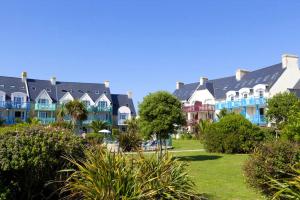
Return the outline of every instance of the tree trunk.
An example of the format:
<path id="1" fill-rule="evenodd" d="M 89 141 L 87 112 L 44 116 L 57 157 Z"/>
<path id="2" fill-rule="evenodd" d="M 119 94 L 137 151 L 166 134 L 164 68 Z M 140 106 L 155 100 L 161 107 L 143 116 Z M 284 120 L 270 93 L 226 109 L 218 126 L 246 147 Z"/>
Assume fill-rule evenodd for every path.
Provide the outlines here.
<path id="1" fill-rule="evenodd" d="M 162 158 L 162 152 L 163 154 L 162 147 L 162 139 L 161 134 L 159 134 L 159 138 L 160 146 L 159 144 L 160 148 L 160 158 Z"/>

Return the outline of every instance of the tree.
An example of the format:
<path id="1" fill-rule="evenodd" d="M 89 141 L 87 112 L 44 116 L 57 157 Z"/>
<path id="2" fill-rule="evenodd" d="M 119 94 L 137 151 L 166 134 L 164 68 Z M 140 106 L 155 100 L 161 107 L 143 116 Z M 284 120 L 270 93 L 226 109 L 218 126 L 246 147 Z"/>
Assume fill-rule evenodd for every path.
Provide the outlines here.
<path id="1" fill-rule="evenodd" d="M 139 120 L 135 118 L 131 118 L 133 119 L 127 120 L 126 119 L 125 123 L 127 126 L 127 132 L 133 133 L 137 133 L 138 135 L 139 129 Z"/>
<path id="2" fill-rule="evenodd" d="M 160 144 L 160 157 L 162 154 L 162 139 L 167 139 L 170 133 L 174 133 L 176 127 L 173 125 L 181 125 L 185 123 L 185 118 L 182 112 L 181 107 L 181 102 L 174 96 L 167 92 L 163 91 L 159 91 L 148 95 L 148 96 L 144 97 L 143 102 L 139 105 L 140 123 L 141 131 L 145 136 L 149 138 L 155 135 L 158 140 L 159 138 Z"/>
<path id="3" fill-rule="evenodd" d="M 104 121 L 96 120 L 97 121 L 92 121 L 90 125 L 90 128 L 92 128 L 94 132 L 94 133 L 98 133 L 100 130 L 107 129 L 109 127 L 108 123 Z"/>
<path id="4" fill-rule="evenodd" d="M 300 143 L 300 112 L 296 112 L 298 113 L 289 114 L 291 115 L 288 118 L 288 119 L 282 129 L 281 134 L 281 138 L 284 139 Z"/>
<path id="5" fill-rule="evenodd" d="M 66 113 L 70 115 L 72 117 L 72 121 L 74 125 L 74 126 L 78 125 L 78 122 L 81 122 L 87 119 L 88 113 L 88 112 L 84 104 L 77 100 L 76 100 L 68 102 L 65 106 L 66 112 Z"/>
<path id="6" fill-rule="evenodd" d="M 217 115 L 217 117 L 219 120 L 229 114 L 227 109 L 224 108 L 221 110 L 220 111 Z"/>
<path id="7" fill-rule="evenodd" d="M 58 109 L 56 112 L 57 120 L 61 122 L 63 121 L 65 116 L 66 116 L 66 111 L 65 106 L 63 103 Z"/>
<path id="8" fill-rule="evenodd" d="M 208 126 L 212 123 L 208 120 L 206 120 L 200 119 L 198 126 L 198 131 L 199 134 L 198 137 L 199 140 L 201 136 L 204 137 L 202 136 L 206 133 L 205 132 L 208 128 Z"/>
<path id="9" fill-rule="evenodd" d="M 284 123 L 288 120 L 288 118 L 292 111 L 295 112 L 300 112 L 300 108 L 299 101 L 296 95 L 293 93 L 283 92 L 285 93 L 280 93 L 274 96 L 268 100 L 268 109 L 266 115 L 267 119 L 272 122 L 273 121 L 275 122 L 278 128 L 281 128 Z"/>

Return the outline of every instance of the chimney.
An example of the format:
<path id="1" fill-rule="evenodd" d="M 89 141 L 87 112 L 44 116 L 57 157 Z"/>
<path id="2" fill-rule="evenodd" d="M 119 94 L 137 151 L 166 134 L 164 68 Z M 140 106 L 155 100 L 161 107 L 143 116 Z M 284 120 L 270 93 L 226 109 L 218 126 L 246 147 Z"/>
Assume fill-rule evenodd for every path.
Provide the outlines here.
<path id="1" fill-rule="evenodd" d="M 177 90 L 182 88 L 184 85 L 184 83 L 182 82 L 177 81 L 176 84 L 176 88 Z"/>
<path id="2" fill-rule="evenodd" d="M 110 81 L 106 81 L 108 80 L 104 81 L 104 84 L 106 88 L 109 88 L 110 86 Z"/>
<path id="3" fill-rule="evenodd" d="M 204 85 L 208 80 L 208 78 L 204 77 L 200 77 L 200 85 Z"/>
<path id="4" fill-rule="evenodd" d="M 54 85 L 52 86 L 56 85 L 56 77 L 51 77 L 50 81 L 51 83 L 51 85 Z"/>
<path id="5" fill-rule="evenodd" d="M 282 68 L 289 68 L 287 69 L 294 68 L 298 68 L 298 59 L 299 57 L 295 55 L 287 54 L 283 54 L 282 57 Z"/>
<path id="6" fill-rule="evenodd" d="M 21 75 L 22 82 L 26 82 L 27 78 L 27 72 L 22 72 Z"/>
<path id="7" fill-rule="evenodd" d="M 236 72 L 236 80 L 239 81 L 245 76 L 243 75 L 246 75 L 249 71 L 241 69 L 238 69 Z"/>
<path id="8" fill-rule="evenodd" d="M 132 99 L 133 95 L 134 94 L 130 91 L 128 91 L 127 94 L 129 99 Z"/>

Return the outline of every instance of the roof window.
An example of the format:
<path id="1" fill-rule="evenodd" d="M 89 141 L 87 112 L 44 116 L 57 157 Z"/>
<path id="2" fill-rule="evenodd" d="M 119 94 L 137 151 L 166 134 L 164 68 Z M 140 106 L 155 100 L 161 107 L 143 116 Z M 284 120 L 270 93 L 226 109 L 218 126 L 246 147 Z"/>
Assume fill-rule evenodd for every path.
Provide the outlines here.
<path id="1" fill-rule="evenodd" d="M 31 88 L 34 90 L 36 90 L 36 88 L 34 87 Z"/>
<path id="2" fill-rule="evenodd" d="M 49 88 L 46 89 L 47 92 L 51 92 L 51 89 Z"/>
<path id="3" fill-rule="evenodd" d="M 11 90 L 12 89 L 16 87 L 13 85 L 10 86 Z"/>
<path id="4" fill-rule="evenodd" d="M 61 90 L 63 92 L 67 92 L 67 90 L 63 90 L 65 89 Z"/>
<path id="5" fill-rule="evenodd" d="M 3 83 L 1 86 L 0 84 L 0 88 L 4 88 L 4 87 Z"/>

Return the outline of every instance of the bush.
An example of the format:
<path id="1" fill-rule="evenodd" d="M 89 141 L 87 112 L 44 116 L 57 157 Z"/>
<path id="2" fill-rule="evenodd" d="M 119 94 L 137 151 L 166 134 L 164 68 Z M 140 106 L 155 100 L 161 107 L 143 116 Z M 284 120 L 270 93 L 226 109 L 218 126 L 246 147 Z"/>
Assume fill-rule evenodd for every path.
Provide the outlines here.
<path id="1" fill-rule="evenodd" d="M 10 199 L 44 199 L 51 194 L 53 199 L 57 199 L 59 194 L 54 194 L 60 186 L 58 183 L 45 186 L 50 181 L 59 180 L 60 178 L 57 173 L 57 171 L 67 167 L 69 163 L 63 159 L 61 159 L 61 156 L 68 155 L 75 157 L 80 156 L 82 151 L 82 143 L 81 139 L 68 130 L 41 126 L 30 127 L 28 124 L 21 127 L 15 126 L 7 128 L 5 127 L 3 132 L 0 133 L 0 176 L 1 184 L 5 185 L 4 191 L 0 190 L 2 193 L 0 196 L 10 196 Z"/>
<path id="2" fill-rule="evenodd" d="M 87 133 L 85 137 L 88 143 L 93 144 L 102 144 L 104 139 L 104 138 L 103 134 L 97 133 Z"/>
<path id="3" fill-rule="evenodd" d="M 66 184 L 62 191 L 65 192 L 71 193 L 70 197 L 74 197 L 77 199 L 108 199 L 112 200 L 129 199 L 151 200 L 178 199 L 187 200 L 198 199 L 193 189 L 194 185 L 187 173 L 186 164 L 178 161 L 167 154 L 160 159 L 156 158 L 156 155 L 143 157 L 143 155 L 131 156 L 120 154 L 112 154 L 100 148 L 97 148 L 92 151 L 90 150 L 86 151 L 86 160 L 78 161 L 74 159 L 68 159 L 77 166 L 74 172 L 66 182 Z"/>
<path id="4" fill-rule="evenodd" d="M 300 199 L 300 161 L 299 163 L 292 167 L 291 166 L 292 174 L 288 174 L 289 178 L 284 178 L 276 180 L 277 179 L 271 179 L 269 185 L 276 190 L 276 192 L 273 197 L 273 199 L 278 199 L 282 198 L 287 199 Z"/>
<path id="5" fill-rule="evenodd" d="M 189 132 L 185 132 L 181 134 L 180 139 L 185 140 L 189 140 L 193 139 L 193 138 L 192 134 L 188 133 Z"/>
<path id="6" fill-rule="evenodd" d="M 241 115 L 237 114 L 228 114 L 220 119 L 220 121 L 210 125 L 207 127 L 203 138 L 205 147 L 208 151 L 212 152 L 231 153 L 247 153 L 252 152 L 257 145 L 266 138 L 264 132 L 258 127 L 254 125 L 246 119 Z"/>
<path id="7" fill-rule="evenodd" d="M 270 142 L 260 145 L 255 151 L 249 158 L 246 162 L 244 166 L 244 171 L 248 184 L 253 187 L 261 191 L 266 195 L 270 195 L 274 194 L 275 190 L 268 185 L 269 178 L 278 179 L 286 178 L 291 171 L 290 167 L 298 162 L 300 158 L 300 149 L 297 144 L 286 141 L 278 141 L 274 142 Z"/>
<path id="8" fill-rule="evenodd" d="M 73 124 L 71 122 L 63 121 L 56 121 L 52 123 L 51 122 L 50 126 L 56 128 L 61 128 L 66 129 L 73 130 L 74 128 Z"/>
<path id="9" fill-rule="evenodd" d="M 119 145 L 125 153 L 126 152 L 135 151 L 139 149 L 140 149 L 142 143 L 142 139 L 141 138 L 137 133 L 129 132 L 124 132 L 126 133 L 121 133 L 118 137 Z"/>

